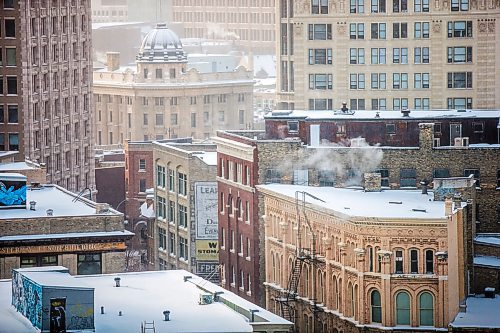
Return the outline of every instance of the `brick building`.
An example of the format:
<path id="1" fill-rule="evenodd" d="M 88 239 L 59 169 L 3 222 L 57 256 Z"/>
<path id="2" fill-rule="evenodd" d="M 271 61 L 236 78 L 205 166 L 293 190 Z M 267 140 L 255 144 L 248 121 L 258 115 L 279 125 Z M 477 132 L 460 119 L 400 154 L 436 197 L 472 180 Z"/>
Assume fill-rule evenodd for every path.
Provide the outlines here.
<path id="1" fill-rule="evenodd" d="M 197 143 L 155 142 L 152 144 L 154 165 L 156 175 L 155 182 L 155 201 L 157 206 L 154 230 L 155 234 L 155 269 L 183 269 L 193 272 L 214 282 L 219 282 L 218 255 L 217 202 L 216 172 L 217 168 L 217 158 L 216 145 L 209 143 Z"/>
<path id="2" fill-rule="evenodd" d="M 265 204 L 266 301 L 268 309 L 294 321 L 298 332 L 383 332 L 389 329 L 432 332 L 443 330 L 454 319 L 467 295 L 465 279 L 467 268 L 462 258 L 466 257 L 464 227 L 472 222 L 473 207 L 460 199 L 439 201 L 435 194 L 412 190 L 381 190 L 379 177 L 378 184 L 371 184 L 363 190 L 277 184 L 257 186 L 263 195 Z M 474 183 L 465 177 L 463 185 L 472 187 L 469 192 L 474 192 Z M 439 188 L 446 192 L 449 188 Z"/>
<path id="3" fill-rule="evenodd" d="M 422 180 L 429 182 L 435 177 L 460 177 L 472 174 L 481 190 L 477 191 L 477 214 L 476 231 L 482 233 L 493 233 L 498 232 L 500 193 L 497 189 L 500 173 L 500 157 L 498 145 L 481 144 L 465 146 L 446 146 L 434 147 L 434 125 L 420 125 L 418 146 L 408 147 L 368 146 L 361 140 L 355 140 L 357 147 L 347 147 L 340 145 L 327 145 L 321 146 L 307 145 L 298 138 L 268 139 L 265 132 L 250 131 L 244 132 L 220 132 L 215 140 L 218 145 L 219 170 L 217 178 L 220 204 L 219 221 L 220 262 L 226 267 L 224 282 L 230 281 L 233 266 L 238 275 L 240 270 L 245 274 L 256 274 L 252 284 L 254 300 L 261 302 L 261 298 L 254 295 L 261 295 L 260 288 L 264 278 L 263 227 L 264 223 L 260 217 L 264 214 L 262 200 L 255 188 L 257 184 L 279 183 L 318 186 L 333 186 L 360 185 L 363 173 L 377 171 L 381 174 L 382 186 L 389 188 L 409 187 L 417 188 Z M 240 257 L 222 245 L 231 243 L 234 234 L 234 242 L 250 242 L 251 262 L 245 261 L 246 255 Z M 243 201 L 243 215 L 248 214 L 249 223 L 244 224 L 233 222 L 234 214 L 224 214 L 227 206 L 239 207 L 234 202 Z M 236 290 L 240 287 L 236 282 L 232 289 Z M 242 173 L 242 179 L 238 178 L 239 169 Z"/>
<path id="4" fill-rule="evenodd" d="M 498 77 L 500 44 L 498 40 L 500 5 L 497 1 L 453 0 L 423 1 L 367 1 L 361 0 L 342 3 L 334 0 L 303 0 L 287 1 L 277 1 L 276 12 L 277 55 L 278 73 L 277 97 L 279 109 L 300 109 L 331 110 L 344 100 L 352 110 L 385 110 L 458 108 L 494 109 L 500 107 L 500 88 L 494 84 Z"/>
<path id="5" fill-rule="evenodd" d="M 124 230 L 123 215 L 104 204 L 98 204 L 76 195 L 56 185 L 40 185 L 28 187 L 26 199 L 27 207 L 3 209 L 0 215 L 0 279 L 11 278 L 11 269 L 22 267 L 49 266 L 65 265 L 69 270 L 70 274 L 93 274 L 123 272 L 125 268 L 125 241 L 131 238 L 133 234 Z"/>
<path id="6" fill-rule="evenodd" d="M 76 192 L 86 188 L 94 189 L 94 177 L 92 116 L 90 110 L 92 99 L 90 88 L 92 82 L 90 4 L 89 0 L 67 1 L 4 1 L 0 9 L 0 18 L 2 22 L 2 32 L 0 39 L 2 58 L 6 60 L 1 62 L 2 72 L 0 90 L 0 150 L 20 151 L 16 159 L 22 161 L 26 158 L 46 165 L 48 181 Z"/>
<path id="7" fill-rule="evenodd" d="M 108 151 L 100 150 L 96 152 L 96 162 L 95 171 L 96 187 L 97 191 L 96 200 L 98 202 L 108 203 L 117 210 L 123 213 L 125 212 L 125 206 L 123 205 L 125 200 L 125 154 L 123 150 Z"/>

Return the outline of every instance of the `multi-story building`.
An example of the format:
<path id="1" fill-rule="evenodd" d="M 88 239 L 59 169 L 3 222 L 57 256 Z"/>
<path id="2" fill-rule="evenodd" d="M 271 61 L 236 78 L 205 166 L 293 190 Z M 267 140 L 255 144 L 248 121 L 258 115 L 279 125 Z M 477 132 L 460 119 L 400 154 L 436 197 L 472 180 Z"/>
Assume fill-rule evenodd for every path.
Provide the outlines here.
<path id="1" fill-rule="evenodd" d="M 208 138 L 220 129 L 243 129 L 250 128 L 253 122 L 252 102 L 253 94 L 253 73 L 239 66 L 235 71 L 202 73 L 194 69 L 188 69 L 187 56 L 177 35 L 163 24 L 159 24 L 147 34 L 138 53 L 135 67 L 119 67 L 119 53 L 109 53 L 107 68 L 94 71 L 95 114 L 96 142 L 100 145 L 122 143 L 126 140 L 138 141 L 157 140 L 181 137 Z"/>
<path id="2" fill-rule="evenodd" d="M 292 127 L 297 132 L 290 134 L 286 123 L 282 125 L 284 118 L 275 119 L 276 123 L 269 121 L 266 132 L 258 131 L 221 131 L 214 140 L 218 146 L 218 167 L 220 263 L 225 266 L 225 276 L 220 278 L 225 286 L 243 296 L 250 286 L 253 301 L 261 302 L 261 285 L 264 277 L 263 222 L 260 216 L 264 215 L 262 199 L 255 188 L 257 184 L 279 183 L 330 187 L 349 185 L 360 185 L 362 173 L 376 171 L 381 174 L 383 186 L 387 188 L 418 187 L 422 181 L 430 182 L 433 178 L 446 177 L 461 177 L 473 174 L 480 189 L 477 194 L 477 211 L 476 231 L 484 233 L 498 233 L 499 203 L 500 155 L 496 141 L 484 140 L 482 144 L 441 146 L 435 147 L 437 132 L 434 124 L 419 125 L 419 139 L 405 146 L 399 141 L 388 142 L 387 146 L 370 146 L 358 138 L 361 132 L 355 130 L 347 132 L 341 143 L 320 145 L 320 133 L 330 134 L 334 132 L 328 121 L 327 115 L 311 110 L 310 115 L 318 114 L 319 118 L 307 120 L 300 119 L 301 127 Z M 406 119 L 398 113 L 391 113 L 401 118 L 385 119 L 392 122 L 398 130 L 405 130 Z M 363 131 L 369 132 L 372 125 L 374 133 L 379 131 L 377 122 L 369 122 L 361 119 Z M 321 126 L 317 130 L 317 139 L 309 141 L 310 126 Z M 430 112 L 428 118 L 421 118 L 421 122 L 442 122 L 443 117 L 433 118 Z M 281 127 L 282 135 L 276 137 L 273 131 Z M 350 118 L 349 123 L 356 129 L 356 118 Z M 239 215 L 248 223 L 236 223 Z M 237 255 L 243 243 L 243 256 Z M 232 280 L 233 267 L 238 280 Z M 298 118 L 288 119 L 293 122 L 299 122 Z M 240 279 L 241 270 L 245 276 L 244 280 Z M 246 282 L 250 274 L 252 284 Z M 244 285 L 245 291 L 238 291 Z"/>
<path id="3" fill-rule="evenodd" d="M 125 268 L 125 241 L 131 238 L 133 234 L 124 230 L 123 215 L 106 204 L 98 204 L 55 185 L 34 184 L 26 187 L 26 177 L 19 174 L 7 173 L 0 173 L 0 182 L 11 190 L 11 196 L 0 195 L 0 279 L 11 278 L 12 269 L 27 267 L 65 265 L 71 274 L 93 274 L 123 272 Z"/>
<path id="4" fill-rule="evenodd" d="M 410 190 L 381 190 L 379 180 L 370 180 L 364 190 L 277 184 L 257 186 L 265 200 L 265 235 L 267 308 L 294 321 L 298 332 L 384 332 L 389 329 L 434 332 L 446 329 L 459 311 L 459 307 L 468 295 L 466 278 L 467 267 L 462 260 L 466 257 L 464 232 L 467 224 L 473 223 L 473 199 L 468 203 L 458 196 L 441 201 L 437 197 L 441 191 L 453 193 L 456 188 L 438 187 L 435 193 Z M 464 178 L 465 191 L 475 192 L 473 179 Z"/>
<path id="5" fill-rule="evenodd" d="M 92 10 L 92 22 L 98 23 L 111 22 L 126 22 L 128 19 L 128 11 L 127 0 L 91 0 Z"/>
<path id="6" fill-rule="evenodd" d="M 351 0 L 345 3 L 329 0 L 311 0 L 289 1 L 281 0 L 276 10 L 277 32 L 278 75 L 277 96 L 280 109 L 301 109 L 330 110 L 344 101 L 353 109 L 381 110 L 454 108 L 458 109 L 473 108 L 491 109 L 500 107 L 500 88 L 495 83 L 498 78 L 500 46 L 498 40 L 500 5 L 497 1 L 454 0 L 450 1 L 364 0 Z"/>
<path id="7" fill-rule="evenodd" d="M 154 227 L 155 237 L 155 269 L 184 269 L 195 273 L 217 283 L 219 279 L 218 261 L 217 192 L 216 174 L 217 168 L 217 154 L 215 145 L 208 143 L 194 143 L 154 142 L 152 145 L 154 166 L 156 174 L 155 181 L 155 200 L 157 207 L 156 222 Z"/>
<path id="8" fill-rule="evenodd" d="M 220 39 L 231 41 L 245 50 L 250 50 L 257 54 L 274 54 L 275 46 L 275 1 L 271 0 L 262 0 L 254 1 L 249 0 L 235 1 L 217 0 L 208 2 L 201 0 L 188 1 L 178 0 L 172 0 L 171 4 L 173 16 L 172 20 L 176 23 L 180 23 L 184 25 L 184 37 L 195 38 Z"/>
<path id="9" fill-rule="evenodd" d="M 70 1 L 4 1 L 0 9 L 0 16 L 2 24 L 0 39 L 2 73 L 0 77 L 0 150 L 8 150 L 19 151 L 18 160 L 28 159 L 46 165 L 49 182 L 57 184 L 73 191 L 80 191 L 85 188 L 94 188 L 93 141 L 91 108 L 91 74 L 92 66 L 91 51 L 90 4 L 88 0 L 74 0 Z"/>

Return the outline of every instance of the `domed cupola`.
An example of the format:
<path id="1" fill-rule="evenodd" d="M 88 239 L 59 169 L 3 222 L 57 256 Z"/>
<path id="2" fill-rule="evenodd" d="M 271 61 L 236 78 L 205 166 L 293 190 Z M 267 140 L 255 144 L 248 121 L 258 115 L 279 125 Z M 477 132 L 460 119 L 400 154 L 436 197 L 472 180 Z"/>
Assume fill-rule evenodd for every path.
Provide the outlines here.
<path id="1" fill-rule="evenodd" d="M 146 35 L 143 41 L 137 57 L 137 62 L 152 62 L 156 63 L 175 62 L 187 62 L 187 55 L 183 49 L 180 39 L 175 32 L 167 28 L 166 24 L 162 23 L 158 23 L 155 28 Z"/>

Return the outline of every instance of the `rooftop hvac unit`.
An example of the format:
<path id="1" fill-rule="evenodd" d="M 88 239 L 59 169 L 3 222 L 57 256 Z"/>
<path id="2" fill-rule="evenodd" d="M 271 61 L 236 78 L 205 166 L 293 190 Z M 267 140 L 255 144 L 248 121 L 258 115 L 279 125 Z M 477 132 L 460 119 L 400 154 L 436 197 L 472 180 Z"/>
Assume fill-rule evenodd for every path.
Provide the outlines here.
<path id="1" fill-rule="evenodd" d="M 202 294 L 204 293 L 200 294 L 199 303 L 201 305 L 203 305 L 212 304 L 214 300 L 213 294 Z"/>

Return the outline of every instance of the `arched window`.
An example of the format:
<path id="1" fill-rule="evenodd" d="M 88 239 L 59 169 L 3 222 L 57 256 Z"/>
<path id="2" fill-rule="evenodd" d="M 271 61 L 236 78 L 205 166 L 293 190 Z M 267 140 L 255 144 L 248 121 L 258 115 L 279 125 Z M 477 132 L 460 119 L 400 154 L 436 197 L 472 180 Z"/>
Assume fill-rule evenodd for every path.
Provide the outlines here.
<path id="1" fill-rule="evenodd" d="M 434 274 L 434 254 L 433 250 L 426 250 L 425 253 L 425 273 L 428 274 Z"/>
<path id="2" fill-rule="evenodd" d="M 400 291 L 396 296 L 396 324 L 399 325 L 410 325 L 410 297 L 408 293 L 404 291 Z"/>
<path id="3" fill-rule="evenodd" d="M 434 326 L 434 320 L 433 315 L 434 311 L 433 304 L 433 297 L 431 293 L 427 292 L 424 292 L 420 294 L 419 299 L 419 325 L 422 326 Z"/>
<path id="4" fill-rule="evenodd" d="M 382 317 L 381 296 L 379 291 L 374 289 L 371 293 L 370 299 L 371 305 L 371 322 L 376 323 L 381 323 L 382 321 Z"/>

